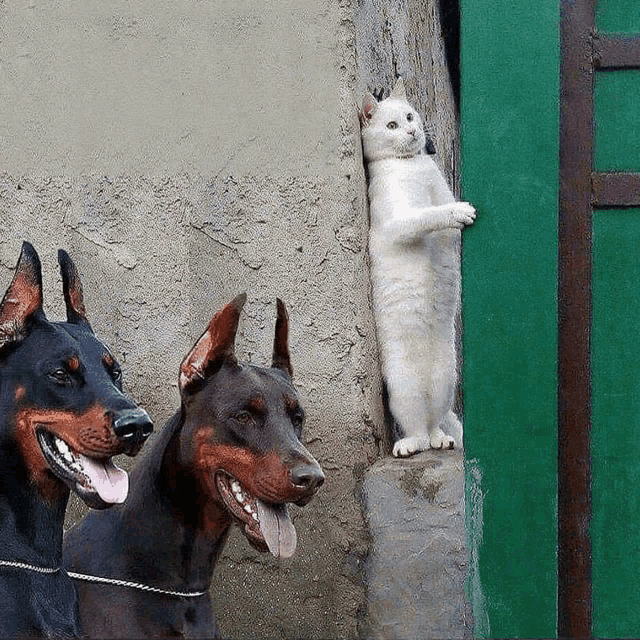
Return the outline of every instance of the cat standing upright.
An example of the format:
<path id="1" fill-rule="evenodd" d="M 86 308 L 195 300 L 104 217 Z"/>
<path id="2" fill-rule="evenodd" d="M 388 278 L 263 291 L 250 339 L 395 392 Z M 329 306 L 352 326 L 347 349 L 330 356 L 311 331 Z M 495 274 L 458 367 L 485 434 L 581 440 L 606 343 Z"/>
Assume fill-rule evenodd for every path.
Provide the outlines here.
<path id="1" fill-rule="evenodd" d="M 476 212 L 470 203 L 456 201 L 442 174 L 430 156 L 423 153 L 425 138 L 421 118 L 407 101 L 403 81 L 399 77 L 388 99 L 378 102 L 370 93 L 365 96 L 361 117 L 363 149 L 369 175 L 370 227 L 369 244 L 374 310 L 383 374 L 389 395 L 389 407 L 404 436 L 394 444 L 393 455 L 403 457 L 429 448 L 450 449 L 462 444 L 462 426 L 453 409 L 457 383 L 456 336 L 455 324 L 460 305 L 460 229 L 475 222 Z"/>

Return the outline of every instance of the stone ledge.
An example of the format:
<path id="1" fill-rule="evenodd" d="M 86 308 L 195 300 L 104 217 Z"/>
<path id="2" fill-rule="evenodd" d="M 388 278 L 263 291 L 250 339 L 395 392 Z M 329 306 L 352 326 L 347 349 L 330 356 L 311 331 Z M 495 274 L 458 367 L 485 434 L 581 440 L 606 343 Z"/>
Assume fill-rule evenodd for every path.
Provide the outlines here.
<path id="1" fill-rule="evenodd" d="M 363 487 L 363 502 L 371 543 L 366 575 L 368 594 L 368 608 L 363 627 L 363 637 L 375 639 L 472 638 L 472 614 L 464 593 L 464 583 L 468 568 L 468 558 L 465 541 L 464 492 L 464 465 L 462 451 L 428 451 L 407 459 L 384 458 L 366 471 Z"/>

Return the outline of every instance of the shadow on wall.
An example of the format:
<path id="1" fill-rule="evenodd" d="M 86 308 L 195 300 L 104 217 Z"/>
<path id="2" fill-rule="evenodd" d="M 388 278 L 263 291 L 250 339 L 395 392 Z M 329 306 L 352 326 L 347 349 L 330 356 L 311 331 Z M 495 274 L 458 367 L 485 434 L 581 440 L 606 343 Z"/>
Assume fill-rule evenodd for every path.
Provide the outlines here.
<path id="1" fill-rule="evenodd" d="M 446 60 L 457 110 L 459 111 L 460 103 L 460 7 L 459 0 L 439 0 L 439 4 L 441 20 L 442 35 L 444 42 Z"/>

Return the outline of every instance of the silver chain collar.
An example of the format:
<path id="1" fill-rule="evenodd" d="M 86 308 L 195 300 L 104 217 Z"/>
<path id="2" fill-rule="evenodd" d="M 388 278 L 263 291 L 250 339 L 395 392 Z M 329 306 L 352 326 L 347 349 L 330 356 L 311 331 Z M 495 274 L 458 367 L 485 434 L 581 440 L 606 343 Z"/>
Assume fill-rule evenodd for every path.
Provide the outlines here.
<path id="1" fill-rule="evenodd" d="M 109 578 L 84 574 L 68 571 L 68 575 L 74 579 L 107 584 L 132 588 L 150 592 L 179 597 L 199 597 L 205 595 L 208 591 L 192 592 L 183 592 L 170 590 L 166 590 L 134 582 Z"/>
<path id="2" fill-rule="evenodd" d="M 92 582 L 102 583 L 132 588 L 155 593 L 179 597 L 199 597 L 205 595 L 208 591 L 192 592 L 185 592 L 162 589 L 134 582 L 89 575 L 69 571 L 66 573 L 72 578 Z M 44 574 L 51 574 L 59 572 L 61 567 L 53 568 L 41 567 L 21 562 L 8 561 L 0 560 L 0 567 L 6 567 L 22 569 Z"/>
<path id="3" fill-rule="evenodd" d="M 61 567 L 55 568 L 40 567 L 26 563 L 20 562 L 8 561 L 0 560 L 0 566 L 23 569 L 40 573 L 47 574 L 52 574 L 58 572 Z"/>

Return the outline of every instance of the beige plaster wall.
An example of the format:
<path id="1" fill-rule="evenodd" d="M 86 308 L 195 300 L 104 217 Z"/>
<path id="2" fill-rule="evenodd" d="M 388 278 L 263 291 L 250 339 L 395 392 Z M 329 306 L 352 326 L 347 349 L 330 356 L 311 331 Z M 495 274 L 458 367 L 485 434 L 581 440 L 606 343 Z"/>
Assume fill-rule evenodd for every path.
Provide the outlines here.
<path id="1" fill-rule="evenodd" d="M 51 317 L 61 319 L 63 306 L 56 262 L 57 247 L 67 248 L 81 271 L 89 314 L 96 332 L 110 345 L 123 365 L 126 389 L 154 416 L 158 430 L 178 406 L 177 371 L 181 359 L 202 331 L 213 313 L 243 289 L 249 293 L 237 342 L 239 355 L 258 364 L 268 364 L 272 342 L 276 295 L 287 302 L 291 319 L 291 349 L 297 385 L 308 414 L 306 441 L 328 476 L 318 497 L 305 509 L 292 508 L 300 542 L 295 557 L 284 562 L 254 551 L 237 531 L 232 535 L 217 569 L 213 596 L 222 634 L 231 637 L 356 637 L 366 606 L 365 566 L 369 543 L 359 495 L 364 471 L 386 450 L 374 329 L 370 309 L 366 248 L 368 220 L 357 111 L 363 88 L 389 87 L 397 60 L 408 73 L 408 87 L 432 107 L 431 88 L 415 61 L 432 60 L 429 3 L 400 4 L 401 11 L 388 19 L 408 34 L 407 40 L 380 40 L 389 7 L 366 0 L 280 0 L 276 2 L 201 0 L 0 0 L 0 286 L 7 286 L 24 238 L 38 249 L 45 271 L 45 305 Z M 75 520 L 83 510 L 73 501 L 69 521 Z M 375 63 L 366 46 L 386 53 Z M 442 156 L 453 164 L 452 146 Z"/>

